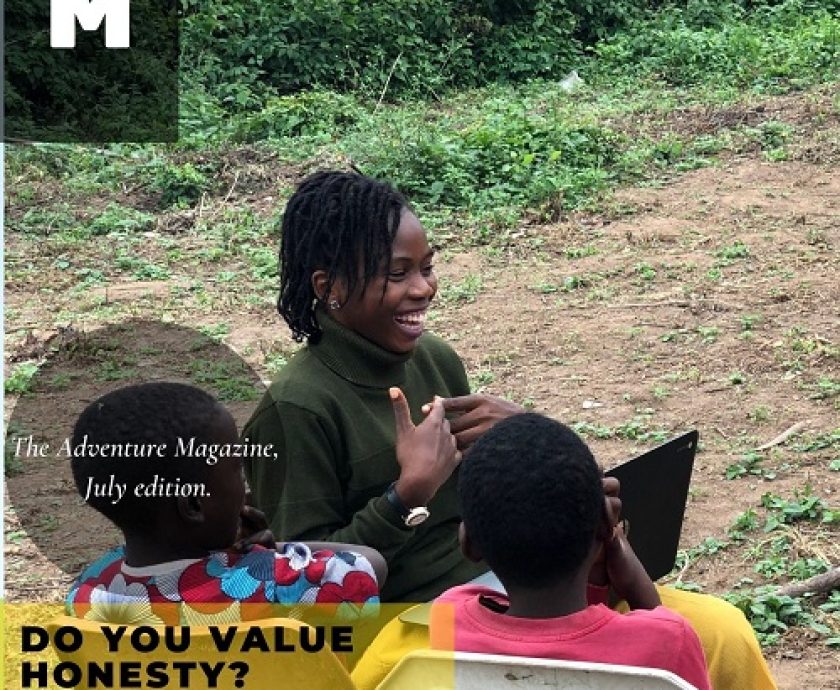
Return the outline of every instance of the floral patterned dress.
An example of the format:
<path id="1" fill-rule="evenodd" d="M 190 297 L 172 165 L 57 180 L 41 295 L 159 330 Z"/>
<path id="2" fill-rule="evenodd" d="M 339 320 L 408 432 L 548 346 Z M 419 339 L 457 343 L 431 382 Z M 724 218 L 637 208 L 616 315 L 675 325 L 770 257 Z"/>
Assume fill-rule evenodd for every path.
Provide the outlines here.
<path id="1" fill-rule="evenodd" d="M 332 605 L 332 612 L 343 618 L 354 618 L 373 613 L 379 601 L 377 581 L 371 565 L 367 559 L 355 553 L 320 550 L 313 553 L 306 544 L 288 543 L 279 552 L 256 546 L 244 553 L 229 551 L 217 552 L 201 559 L 188 559 L 142 567 L 131 567 L 124 563 L 124 546 L 117 547 L 87 567 L 72 586 L 65 603 L 69 615 L 96 621 L 142 625 L 198 625 L 221 624 L 279 616 L 295 616 L 308 604 Z"/>

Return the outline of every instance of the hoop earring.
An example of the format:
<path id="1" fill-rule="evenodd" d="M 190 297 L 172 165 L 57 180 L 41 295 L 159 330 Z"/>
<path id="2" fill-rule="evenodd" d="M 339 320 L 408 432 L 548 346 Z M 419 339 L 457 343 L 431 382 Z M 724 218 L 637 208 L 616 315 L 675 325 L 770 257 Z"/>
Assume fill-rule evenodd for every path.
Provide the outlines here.
<path id="1" fill-rule="evenodd" d="M 336 310 L 340 309 L 340 303 L 335 299 L 331 299 L 328 304 L 329 308 L 332 310 Z"/>

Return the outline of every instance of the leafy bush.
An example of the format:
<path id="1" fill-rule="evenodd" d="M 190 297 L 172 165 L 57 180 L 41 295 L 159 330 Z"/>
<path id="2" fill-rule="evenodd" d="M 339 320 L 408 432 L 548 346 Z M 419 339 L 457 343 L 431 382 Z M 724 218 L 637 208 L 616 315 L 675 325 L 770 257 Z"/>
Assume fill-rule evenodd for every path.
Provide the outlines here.
<path id="1" fill-rule="evenodd" d="M 34 377 L 37 373 L 39 369 L 39 365 L 33 362 L 24 362 L 17 367 L 4 381 L 4 390 L 6 394 L 26 394 L 30 392 Z"/>
<path id="2" fill-rule="evenodd" d="M 363 132 L 347 145 L 348 152 L 367 174 L 391 180 L 419 206 L 435 206 L 468 211 L 479 215 L 491 213 L 503 207 L 515 206 L 520 208 L 553 200 L 565 208 L 577 206 L 603 185 L 607 177 L 605 168 L 616 159 L 619 139 L 610 129 L 585 122 L 571 123 L 549 105 L 497 98 L 486 101 L 481 108 L 466 115 L 443 115 L 432 121 L 421 118 L 411 128 L 396 122 L 393 131 L 382 131 L 375 143 Z"/>
<path id="3" fill-rule="evenodd" d="M 784 85 L 803 86 L 836 74 L 838 18 L 836 0 L 813 3 L 800 0 L 786 0 L 778 4 L 755 4 L 748 14 L 739 2 L 713 3 L 706 0 L 694 0 L 682 7 L 672 6 L 643 20 L 633 20 L 629 29 L 600 43 L 594 50 L 601 63 L 600 68 L 605 73 L 644 73 L 658 76 L 673 84 L 720 83 L 764 89 Z"/>
<path id="4" fill-rule="evenodd" d="M 105 235 L 114 232 L 120 232 L 127 233 L 144 231 L 154 226 L 155 216 L 134 209 L 121 206 L 112 202 L 107 208 L 90 223 L 87 228 L 91 235 Z"/>
<path id="5" fill-rule="evenodd" d="M 263 109 L 258 112 L 239 119 L 233 136 L 238 140 L 249 142 L 284 137 L 307 136 L 321 135 L 329 140 L 339 131 L 355 123 L 364 113 L 357 99 L 351 96 L 328 91 L 308 91 L 295 94 L 270 98 Z"/>
<path id="6" fill-rule="evenodd" d="M 206 175 L 191 163 L 186 163 L 182 165 L 165 164 L 158 170 L 155 176 L 154 185 L 162 194 L 161 202 L 163 206 L 194 204 L 200 199 L 201 195 L 209 189 L 210 183 Z"/>
<path id="7" fill-rule="evenodd" d="M 255 0 L 182 0 L 185 16 L 182 26 L 182 64 L 186 83 L 200 83 L 227 108 L 244 111 L 259 108 L 269 96 L 321 87 L 341 91 L 362 89 L 371 96 L 433 96 L 450 87 L 480 85 L 491 81 L 562 75 L 580 55 L 580 41 L 605 35 L 631 15 L 632 2 L 609 3 L 604 0 L 522 0 L 516 1 L 386 0 L 353 1 L 315 0 L 266 3 Z"/>

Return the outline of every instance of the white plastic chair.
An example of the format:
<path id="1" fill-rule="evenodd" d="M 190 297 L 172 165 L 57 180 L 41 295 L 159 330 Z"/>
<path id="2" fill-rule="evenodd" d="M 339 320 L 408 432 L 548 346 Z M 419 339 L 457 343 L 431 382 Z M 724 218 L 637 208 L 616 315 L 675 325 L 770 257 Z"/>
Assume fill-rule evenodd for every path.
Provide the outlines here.
<path id="1" fill-rule="evenodd" d="M 544 690 L 697 690 L 694 686 L 672 673 L 665 670 L 617 665 L 459 652 L 417 651 L 405 656 L 382 682 L 376 690 L 522 690 L 536 688 Z"/>

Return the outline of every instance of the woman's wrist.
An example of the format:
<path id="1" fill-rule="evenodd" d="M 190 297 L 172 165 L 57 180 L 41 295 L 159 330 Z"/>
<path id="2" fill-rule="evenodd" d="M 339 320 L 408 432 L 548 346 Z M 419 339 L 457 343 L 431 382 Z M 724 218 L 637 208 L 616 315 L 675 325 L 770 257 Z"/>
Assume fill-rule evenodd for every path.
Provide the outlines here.
<path id="1" fill-rule="evenodd" d="M 407 479 L 401 476 L 394 484 L 394 489 L 399 499 L 405 507 L 409 509 L 421 506 L 426 506 L 434 495 L 434 492 L 430 492 L 419 482 L 415 480 Z"/>

